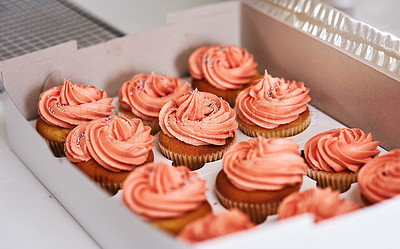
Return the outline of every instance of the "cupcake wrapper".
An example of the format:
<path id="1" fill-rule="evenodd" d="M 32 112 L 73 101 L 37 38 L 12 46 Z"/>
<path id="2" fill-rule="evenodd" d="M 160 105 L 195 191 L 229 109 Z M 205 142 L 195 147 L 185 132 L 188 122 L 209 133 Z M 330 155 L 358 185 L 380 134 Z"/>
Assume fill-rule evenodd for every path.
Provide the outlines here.
<path id="1" fill-rule="evenodd" d="M 50 148 L 53 153 L 55 157 L 65 157 L 64 147 L 64 143 L 57 142 L 46 139 L 45 140 L 46 142 Z"/>
<path id="2" fill-rule="evenodd" d="M 218 199 L 223 206 L 228 209 L 233 208 L 237 208 L 249 215 L 251 221 L 257 224 L 259 224 L 266 220 L 267 216 L 276 214 L 280 202 L 262 203 L 249 203 L 239 202 L 233 201 L 227 198 L 226 198 L 219 193 L 217 189 L 215 189 L 216 194 Z"/>
<path id="3" fill-rule="evenodd" d="M 317 186 L 319 186 L 323 188 L 330 186 L 333 190 L 340 190 L 342 193 L 346 191 L 350 188 L 352 183 L 357 182 L 357 174 L 349 172 L 339 172 L 335 173 L 322 171 L 318 170 L 313 170 L 313 169 L 309 167 L 308 166 L 306 170 L 308 176 L 316 181 L 317 181 Z"/>
<path id="4" fill-rule="evenodd" d="M 239 127 L 239 128 L 242 132 L 248 136 L 252 137 L 256 137 L 261 136 L 266 138 L 277 137 L 289 137 L 298 134 L 303 131 L 308 127 L 311 122 L 311 115 L 309 115 L 306 121 L 299 125 L 294 127 L 286 128 L 288 129 L 277 130 L 273 129 L 264 131 L 256 131 L 248 129 L 242 124 L 238 121 Z"/>
<path id="5" fill-rule="evenodd" d="M 102 188 L 106 191 L 112 195 L 115 195 L 122 187 L 122 183 L 102 183 L 96 182 L 98 186 Z"/>
<path id="6" fill-rule="evenodd" d="M 109 194 L 114 195 L 122 188 L 122 182 L 107 182 L 105 178 L 100 175 L 86 175 L 97 184 L 97 186 L 101 187 L 101 188 L 109 193 Z"/>
<path id="7" fill-rule="evenodd" d="M 172 151 L 168 150 L 159 143 L 160 148 L 163 155 L 169 159 L 173 161 L 173 165 L 184 165 L 193 171 L 199 169 L 204 166 L 205 163 L 210 162 L 212 162 L 221 159 L 223 155 L 225 152 L 229 147 L 219 152 L 205 155 L 195 155 L 197 156 L 179 154 Z"/>
<path id="8" fill-rule="evenodd" d="M 223 154 L 231 147 L 229 146 L 228 146 L 222 150 L 215 153 L 213 153 L 205 155 L 190 155 L 180 154 L 167 149 L 160 143 L 158 143 L 161 151 L 164 156 L 169 159 L 173 161 L 173 165 L 177 166 L 180 165 L 184 165 L 193 171 L 199 169 L 204 166 L 205 163 L 210 162 L 216 161 L 222 158 Z M 235 143 L 236 139 L 236 133 L 234 139 L 231 143 L 232 146 Z"/>

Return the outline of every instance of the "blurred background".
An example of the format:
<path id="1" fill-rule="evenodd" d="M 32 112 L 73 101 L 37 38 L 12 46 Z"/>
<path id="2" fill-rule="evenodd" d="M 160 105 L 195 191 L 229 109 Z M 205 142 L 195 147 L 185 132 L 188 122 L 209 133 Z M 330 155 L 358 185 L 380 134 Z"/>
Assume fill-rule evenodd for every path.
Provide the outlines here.
<path id="1" fill-rule="evenodd" d="M 0 61 L 34 51 L 73 39 L 78 40 L 78 47 L 84 47 L 111 39 L 126 34 L 130 34 L 158 27 L 164 25 L 167 13 L 214 2 L 221 2 L 226 0 L 128 0 L 7 0 L 0 0 Z M 397 12 L 400 8 L 400 0 L 313 0 L 324 2 L 347 13 L 352 16 L 371 25 L 400 37 L 400 16 Z"/>

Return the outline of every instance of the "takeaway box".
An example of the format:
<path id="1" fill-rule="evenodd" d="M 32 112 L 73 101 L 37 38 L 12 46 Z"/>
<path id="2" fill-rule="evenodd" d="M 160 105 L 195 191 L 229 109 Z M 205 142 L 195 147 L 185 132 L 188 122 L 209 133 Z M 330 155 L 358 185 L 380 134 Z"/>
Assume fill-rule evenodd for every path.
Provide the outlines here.
<path id="1" fill-rule="evenodd" d="M 60 84 L 64 78 L 93 85 L 106 90 L 110 96 L 116 96 L 120 86 L 135 73 L 152 71 L 182 77 L 188 76 L 187 59 L 191 52 L 201 45 L 217 43 L 238 45 L 247 48 L 255 57 L 261 73 L 266 69 L 273 75 L 303 81 L 310 88 L 312 121 L 310 128 L 291 138 L 302 146 L 311 136 L 328 129 L 338 127 L 357 127 L 373 134 L 374 140 L 381 140 L 382 152 L 400 147 L 400 131 L 397 127 L 400 122 L 400 70 L 399 39 L 360 22 L 316 1 L 268 1 L 253 0 L 244 2 L 223 2 L 174 13 L 168 16 L 168 25 L 157 29 L 127 36 L 82 49 L 77 49 L 76 42 L 72 41 L 6 61 L 0 63 L 0 78 L 5 87 L 7 95 L 4 102 L 7 131 L 10 146 L 14 152 L 101 247 L 108 248 L 186 248 L 191 247 L 152 227 L 121 205 L 120 194 L 110 197 L 78 171 L 64 158 L 55 158 L 33 126 L 37 117 L 37 102 L 41 90 Z M 317 245 L 325 247 L 353 246 L 362 247 L 394 246 L 397 241 L 397 227 L 400 222 L 400 198 L 393 199 L 314 225 L 310 216 L 305 215 L 279 222 L 272 217 L 254 229 L 200 243 L 193 247 L 202 248 L 283 247 L 296 246 L 302 248 Z M 215 175 L 221 168 L 221 161 L 208 164 L 198 171 L 201 177 L 207 180 L 209 201 L 215 211 L 222 211 L 213 191 Z M 342 196 L 360 203 L 357 183 Z M 313 187 L 316 183 L 305 177 L 302 189 Z M 170 162 L 161 155 L 155 142 L 155 159 Z M 246 136 L 238 131 L 238 140 L 248 140 Z"/>

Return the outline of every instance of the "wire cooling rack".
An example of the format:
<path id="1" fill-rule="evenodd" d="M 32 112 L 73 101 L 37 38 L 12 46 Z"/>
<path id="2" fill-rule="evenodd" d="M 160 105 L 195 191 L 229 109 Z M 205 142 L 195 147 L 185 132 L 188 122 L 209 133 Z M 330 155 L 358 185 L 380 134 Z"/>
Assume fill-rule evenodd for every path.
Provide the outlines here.
<path id="1" fill-rule="evenodd" d="M 0 0 L 0 61 L 28 53 L 74 39 L 77 40 L 78 48 L 84 47 L 106 41 L 116 37 L 124 36 L 123 33 L 92 16 L 66 0 Z"/>

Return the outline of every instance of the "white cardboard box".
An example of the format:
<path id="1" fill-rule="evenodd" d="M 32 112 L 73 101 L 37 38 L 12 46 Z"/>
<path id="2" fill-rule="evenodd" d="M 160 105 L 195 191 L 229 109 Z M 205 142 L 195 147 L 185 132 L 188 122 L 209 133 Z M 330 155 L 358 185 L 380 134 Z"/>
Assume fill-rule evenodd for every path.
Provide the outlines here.
<path id="1" fill-rule="evenodd" d="M 244 47 L 254 54 L 262 73 L 265 68 L 274 75 L 304 81 L 311 90 L 313 122 L 307 130 L 292 139 L 302 145 L 311 136 L 328 129 L 341 126 L 358 127 L 372 133 L 375 140 L 380 140 L 383 147 L 388 150 L 399 147 L 400 123 L 400 80 L 397 60 L 400 56 L 383 52 L 381 67 L 364 55 L 352 53 L 350 48 L 359 42 L 376 50 L 379 58 L 381 50 L 377 42 L 370 41 L 366 42 L 358 37 L 346 37 L 346 33 L 341 34 L 343 40 L 328 36 L 336 31 L 335 23 L 325 24 L 326 30 L 318 30 L 316 23 L 324 10 L 333 15 L 331 21 L 340 20 L 341 15 L 323 6 L 314 6 L 312 1 L 285 1 L 288 5 L 268 4 L 259 0 L 252 0 L 248 3 L 234 2 L 219 3 L 169 15 L 169 25 L 153 30 L 116 39 L 90 47 L 78 50 L 74 41 L 6 61 L 0 63 L 0 76 L 8 94 L 4 104 L 8 137 L 11 148 L 89 234 L 104 248 L 187 248 L 184 244 L 177 243 L 173 238 L 151 227 L 123 207 L 117 197 L 111 198 L 78 171 L 65 159 L 54 158 L 46 144 L 29 122 L 37 118 L 37 102 L 41 89 L 60 84 L 64 78 L 93 85 L 106 90 L 110 96 L 116 96 L 120 86 L 135 73 L 152 71 L 183 77 L 188 75 L 187 58 L 194 49 L 202 45 L 215 43 L 234 44 Z M 397 247 L 397 227 L 400 221 L 400 198 L 394 199 L 315 225 L 307 215 L 277 223 L 273 218 L 255 229 L 198 244 L 197 248 L 215 248 L 272 247 L 277 248 L 320 246 L 327 248 L 348 247 Z M 213 201 L 213 178 L 220 167 L 220 161 L 207 165 L 199 171 L 200 175 L 208 180 L 210 191 L 207 196 Z M 353 185 L 346 198 L 358 200 L 357 186 Z M 311 186 L 312 181 L 306 178 L 303 189 Z M 155 160 L 166 160 L 157 150 Z M 354 38 L 354 43 L 346 43 L 343 38 Z M 303 21 L 301 28 L 290 24 Z M 289 5 L 295 3 L 300 4 L 301 10 Z M 239 132 L 239 140 L 249 139 Z M 275 17 L 277 12 L 282 12 L 283 19 Z M 315 14 L 314 19 L 306 14 Z"/>

